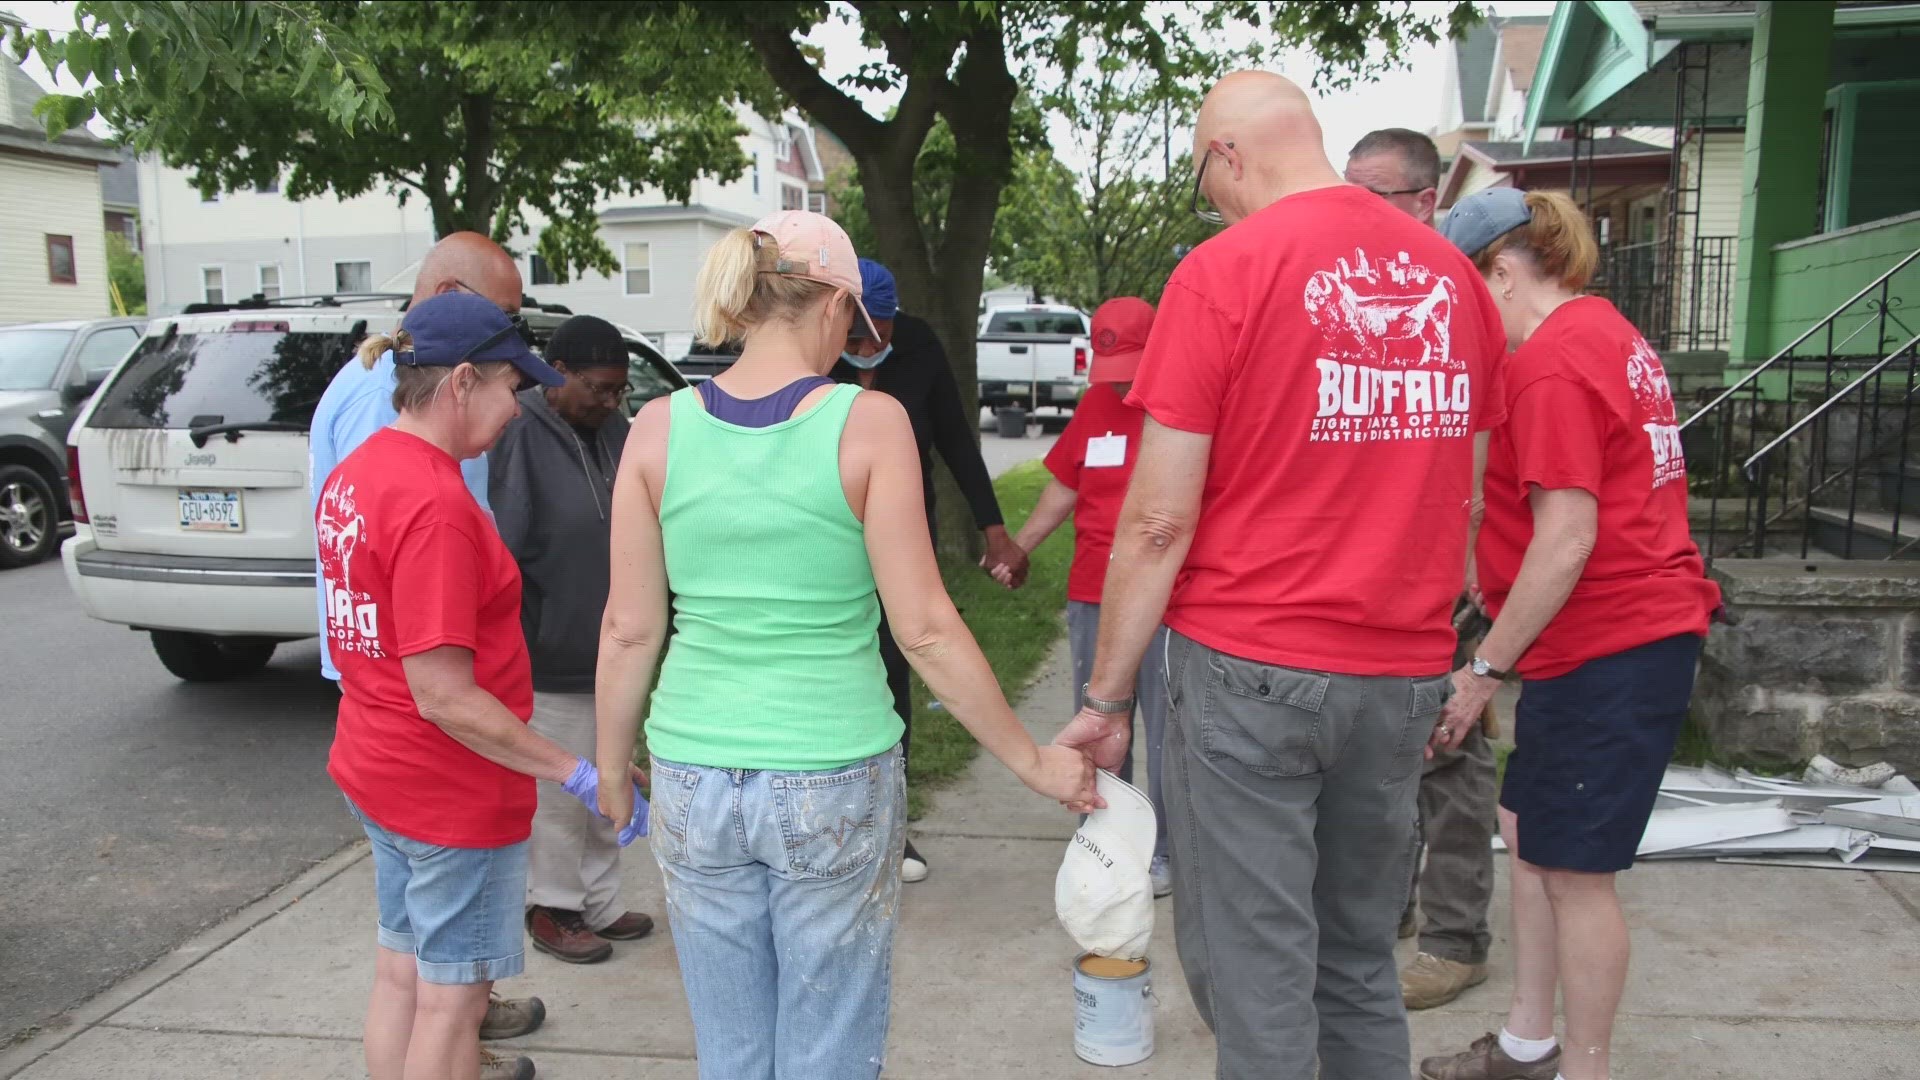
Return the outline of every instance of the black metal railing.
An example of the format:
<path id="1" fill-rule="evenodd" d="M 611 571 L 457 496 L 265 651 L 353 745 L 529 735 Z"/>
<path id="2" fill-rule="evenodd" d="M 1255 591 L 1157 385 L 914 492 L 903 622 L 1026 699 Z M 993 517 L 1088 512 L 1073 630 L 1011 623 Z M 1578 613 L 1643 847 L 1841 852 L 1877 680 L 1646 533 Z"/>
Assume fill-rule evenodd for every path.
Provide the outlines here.
<path id="1" fill-rule="evenodd" d="M 1701 236 L 1680 244 L 1677 253 L 1670 237 L 1642 243 L 1610 245 L 1603 249 L 1590 291 L 1608 298 L 1658 351 L 1724 351 L 1730 342 L 1732 293 L 1735 278 L 1737 237 L 1730 236 Z"/>
<path id="2" fill-rule="evenodd" d="M 1765 362 L 1753 368 L 1687 417 L 1679 429 L 1688 464 L 1696 531 L 1706 558 L 1800 553 L 1839 542 L 1841 557 L 1881 557 L 1852 555 L 1858 524 L 1869 519 L 1877 529 L 1883 512 L 1899 516 L 1909 449 L 1920 454 L 1920 441 L 1908 438 L 1913 383 L 1890 385 L 1910 370 L 1916 344 L 1913 313 L 1907 310 L 1903 292 L 1920 287 L 1920 249 L 1895 264 Z M 1885 466 L 1896 476 L 1890 502 L 1873 489 L 1867 471 Z M 1916 473 L 1915 498 L 1920 500 L 1920 473 Z M 1880 505 L 1864 508 L 1861 496 Z M 1920 501 L 1907 516 L 1920 514 Z"/>

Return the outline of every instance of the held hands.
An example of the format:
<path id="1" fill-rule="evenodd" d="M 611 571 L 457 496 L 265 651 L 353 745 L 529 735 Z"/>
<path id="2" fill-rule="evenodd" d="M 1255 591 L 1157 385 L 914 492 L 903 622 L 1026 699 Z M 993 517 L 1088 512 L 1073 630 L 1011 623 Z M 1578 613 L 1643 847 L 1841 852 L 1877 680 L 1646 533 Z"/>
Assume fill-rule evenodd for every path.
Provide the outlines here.
<path id="1" fill-rule="evenodd" d="M 979 565 L 1007 589 L 1018 589 L 1025 584 L 1029 570 L 1029 554 L 1006 531 L 1004 527 L 995 525 L 985 529 L 987 550 Z"/>
<path id="2" fill-rule="evenodd" d="M 563 789 L 592 811 L 612 821 L 623 824 L 618 833 L 618 844 L 624 847 L 648 833 L 649 805 L 640 794 L 639 786 L 647 777 L 637 766 L 629 766 L 629 783 L 601 787 L 599 768 L 584 759 L 579 759 L 573 773 L 563 785 Z"/>
<path id="3" fill-rule="evenodd" d="M 1465 665 L 1452 674 L 1453 692 L 1443 709 L 1425 752 L 1428 759 L 1436 753 L 1456 749 L 1474 725 L 1478 723 L 1488 702 L 1501 685 L 1498 679 L 1476 675 Z"/>
<path id="4" fill-rule="evenodd" d="M 1106 805 L 1097 792 L 1096 770 L 1092 761 L 1078 750 L 1055 744 L 1036 747 L 1033 761 L 1019 778 L 1036 793 L 1058 800 L 1071 811 L 1086 813 Z"/>
<path id="5" fill-rule="evenodd" d="M 1126 757 L 1132 734 L 1132 719 L 1130 714 L 1110 714 L 1082 708 L 1055 739 L 1055 744 L 1081 751 L 1099 768 L 1116 773 Z"/>

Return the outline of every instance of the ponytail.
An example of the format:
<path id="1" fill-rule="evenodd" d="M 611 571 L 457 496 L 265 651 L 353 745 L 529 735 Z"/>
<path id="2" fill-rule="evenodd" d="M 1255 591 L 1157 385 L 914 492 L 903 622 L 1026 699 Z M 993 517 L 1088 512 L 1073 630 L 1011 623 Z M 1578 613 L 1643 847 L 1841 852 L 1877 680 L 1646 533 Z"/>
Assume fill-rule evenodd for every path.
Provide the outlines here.
<path id="1" fill-rule="evenodd" d="M 834 290 L 834 285 L 777 271 L 779 255 L 776 245 L 749 228 L 733 229 L 709 250 L 695 281 L 694 323 L 697 339 L 712 347 L 742 340 L 750 330 L 770 320 L 792 317 Z"/>
<path id="2" fill-rule="evenodd" d="M 371 371 L 381 356 L 389 351 L 405 351 L 413 348 L 410 333 L 404 329 L 398 329 L 393 335 L 381 334 L 373 334 L 364 339 L 357 350 L 357 357 L 364 368 Z"/>
<path id="3" fill-rule="evenodd" d="M 1562 192 L 1527 192 L 1526 203 L 1531 213 L 1531 221 L 1498 237 L 1475 256 L 1474 261 L 1483 274 L 1490 272 L 1495 256 L 1509 250 L 1523 252 L 1545 276 L 1556 280 L 1567 290 L 1578 292 L 1589 283 L 1597 267 L 1598 250 L 1588 218 L 1568 195 Z"/>

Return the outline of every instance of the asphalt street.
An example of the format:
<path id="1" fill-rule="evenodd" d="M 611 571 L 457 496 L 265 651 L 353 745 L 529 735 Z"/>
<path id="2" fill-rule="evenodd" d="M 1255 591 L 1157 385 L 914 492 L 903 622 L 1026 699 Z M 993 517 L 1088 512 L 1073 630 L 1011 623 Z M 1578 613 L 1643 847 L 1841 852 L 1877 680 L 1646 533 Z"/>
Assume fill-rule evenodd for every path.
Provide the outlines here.
<path id="1" fill-rule="evenodd" d="M 0 800 L 0 1047 L 86 999 L 360 836 L 324 770 L 337 697 L 317 670 L 317 647 L 311 642 L 282 646 L 270 668 L 251 680 L 225 685 L 182 684 L 160 666 L 144 635 L 83 616 L 66 586 L 57 560 L 0 574 Z"/>

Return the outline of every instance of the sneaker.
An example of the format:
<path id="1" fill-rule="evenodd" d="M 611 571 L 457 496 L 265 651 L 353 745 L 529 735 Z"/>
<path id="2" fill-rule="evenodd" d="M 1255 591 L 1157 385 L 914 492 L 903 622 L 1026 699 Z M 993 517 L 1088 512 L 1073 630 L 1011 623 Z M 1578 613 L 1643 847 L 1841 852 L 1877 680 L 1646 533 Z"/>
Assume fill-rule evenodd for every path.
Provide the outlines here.
<path id="1" fill-rule="evenodd" d="M 541 1027 L 547 1012 L 541 998 L 507 999 L 495 994 L 490 994 L 488 1009 L 480 1030 L 480 1038 L 484 1040 L 512 1039 L 529 1034 Z"/>
<path id="2" fill-rule="evenodd" d="M 480 1080 L 534 1080 L 536 1069 L 532 1060 L 525 1056 L 507 1057 L 482 1048 L 480 1052 Z"/>
<path id="3" fill-rule="evenodd" d="M 567 963 L 588 964 L 606 960 L 612 953 L 612 946 L 595 935 L 586 925 L 582 913 L 553 908 L 536 906 L 527 910 L 526 923 L 529 936 L 535 948 Z"/>
<path id="4" fill-rule="evenodd" d="M 608 940 L 636 940 L 647 936 L 654 927 L 654 921 L 651 916 L 640 912 L 627 912 L 612 923 L 596 931 L 597 935 Z"/>
<path id="5" fill-rule="evenodd" d="M 901 871 L 901 880 L 906 883 L 915 883 L 925 880 L 930 872 L 928 863 L 917 851 L 910 839 L 906 842 Z"/>
<path id="6" fill-rule="evenodd" d="M 1558 1046 L 1542 1058 L 1532 1062 L 1516 1062 L 1501 1049 L 1497 1034 L 1488 1033 L 1473 1043 L 1469 1050 L 1454 1055 L 1430 1057 L 1421 1061 L 1419 1073 L 1421 1080 L 1556 1080 L 1562 1053 Z"/>
<path id="7" fill-rule="evenodd" d="M 1397 937 L 1402 940 L 1414 937 L 1418 931 L 1417 915 L 1413 910 L 1409 910 L 1402 915 L 1397 931 Z"/>
<path id="8" fill-rule="evenodd" d="M 1467 989 L 1485 982 L 1488 976 L 1487 965 L 1462 963 L 1421 952 L 1399 974 L 1405 1008 L 1412 1010 L 1432 1008 L 1451 1002 Z"/>
<path id="9" fill-rule="evenodd" d="M 1153 858 L 1150 864 L 1150 876 L 1152 884 L 1152 893 L 1155 898 L 1162 898 L 1172 894 L 1173 888 L 1169 856 L 1159 855 Z"/>

